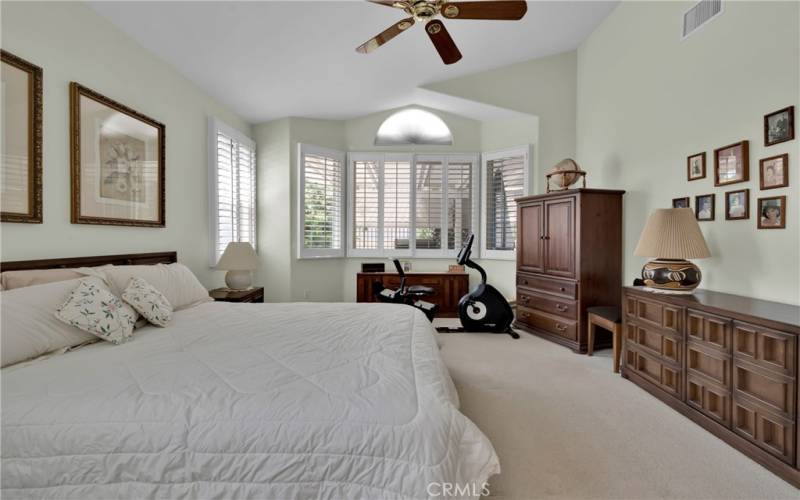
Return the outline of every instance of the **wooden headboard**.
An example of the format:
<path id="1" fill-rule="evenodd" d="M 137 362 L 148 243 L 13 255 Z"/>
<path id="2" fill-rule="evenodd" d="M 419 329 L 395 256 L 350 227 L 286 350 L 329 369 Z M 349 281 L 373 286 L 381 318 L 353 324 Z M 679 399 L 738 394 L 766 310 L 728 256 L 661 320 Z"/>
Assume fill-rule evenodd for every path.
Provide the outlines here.
<path id="1" fill-rule="evenodd" d="M 168 264 L 177 262 L 177 251 L 163 252 L 82 257 L 20 261 L 0 262 L 0 271 L 25 270 L 33 270 L 99 266 L 108 264 L 119 265 L 150 265 L 162 263 Z"/>

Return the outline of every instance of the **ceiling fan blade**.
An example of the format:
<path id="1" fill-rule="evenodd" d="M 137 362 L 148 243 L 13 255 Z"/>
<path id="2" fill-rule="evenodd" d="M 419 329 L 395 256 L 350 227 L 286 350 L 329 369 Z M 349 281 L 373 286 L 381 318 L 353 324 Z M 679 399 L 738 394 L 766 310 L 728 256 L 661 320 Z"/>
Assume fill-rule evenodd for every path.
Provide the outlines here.
<path id="1" fill-rule="evenodd" d="M 413 17 L 409 17 L 394 24 L 382 32 L 356 48 L 357 52 L 366 54 L 372 52 L 413 25 L 415 21 Z"/>
<path id="2" fill-rule="evenodd" d="M 519 20 L 527 13 L 527 5 L 526 1 L 512 1 L 477 1 L 455 2 L 446 3 L 441 7 L 441 12 L 444 17 L 451 19 L 477 19 L 500 20 Z"/>
<path id="3" fill-rule="evenodd" d="M 377 4 L 395 8 L 404 9 L 404 10 L 410 6 L 406 1 L 398 0 L 366 0 L 370 2 Z"/>
<path id="4" fill-rule="evenodd" d="M 453 64 L 461 59 L 462 55 L 451 37 L 441 21 L 437 20 L 431 20 L 426 25 L 426 31 L 442 59 L 445 64 Z"/>

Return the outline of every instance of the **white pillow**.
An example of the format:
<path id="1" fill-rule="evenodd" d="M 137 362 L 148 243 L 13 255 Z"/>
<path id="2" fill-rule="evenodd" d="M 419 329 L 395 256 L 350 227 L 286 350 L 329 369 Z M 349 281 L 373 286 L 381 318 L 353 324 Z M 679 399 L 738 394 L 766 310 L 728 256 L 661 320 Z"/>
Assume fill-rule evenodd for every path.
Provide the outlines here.
<path id="1" fill-rule="evenodd" d="M 143 279 L 164 295 L 175 311 L 188 308 L 203 302 L 213 301 L 207 291 L 191 271 L 185 265 L 178 263 L 168 264 L 116 266 L 106 271 L 106 275 L 109 279 L 113 291 L 117 296 L 121 296 L 131 279 L 137 277 Z"/>
<path id="2" fill-rule="evenodd" d="M 37 357 L 56 350 L 79 345 L 96 337 L 75 327 L 63 323 L 55 318 L 53 313 L 67 298 L 78 283 L 78 278 L 4 291 L 0 293 L 0 355 L 2 367 Z"/>
<path id="3" fill-rule="evenodd" d="M 79 280 L 78 284 L 67 299 L 56 311 L 55 316 L 64 322 L 115 344 L 120 344 L 125 342 L 132 336 L 133 330 L 138 314 L 127 304 L 112 294 L 106 285 L 100 278 L 92 277 Z"/>
<path id="4" fill-rule="evenodd" d="M 130 305 L 151 323 L 163 327 L 167 325 L 172 317 L 173 309 L 171 305 L 164 295 L 143 279 L 139 278 L 132 278 L 122 294 L 122 299 Z"/>

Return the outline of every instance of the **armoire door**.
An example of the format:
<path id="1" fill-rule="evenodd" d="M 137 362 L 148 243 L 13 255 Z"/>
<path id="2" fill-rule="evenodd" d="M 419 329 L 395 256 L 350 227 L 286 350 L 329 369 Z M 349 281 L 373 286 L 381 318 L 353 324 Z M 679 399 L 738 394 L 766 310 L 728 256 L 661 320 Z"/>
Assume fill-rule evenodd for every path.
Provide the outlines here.
<path id="1" fill-rule="evenodd" d="M 546 201 L 544 208 L 545 227 L 544 246 L 544 272 L 550 275 L 575 278 L 575 197 Z"/>
<path id="2" fill-rule="evenodd" d="M 526 272 L 544 272 L 544 255 L 543 250 L 544 242 L 543 238 L 544 234 L 543 202 L 538 202 L 528 205 L 524 205 L 520 206 L 518 226 L 518 240 L 517 263 L 518 270 Z"/>

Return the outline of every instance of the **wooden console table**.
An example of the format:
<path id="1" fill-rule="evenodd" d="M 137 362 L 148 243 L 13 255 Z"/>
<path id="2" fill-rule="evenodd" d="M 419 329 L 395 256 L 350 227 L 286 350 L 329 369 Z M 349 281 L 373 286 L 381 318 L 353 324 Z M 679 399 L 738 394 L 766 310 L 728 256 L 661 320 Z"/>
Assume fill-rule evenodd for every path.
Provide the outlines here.
<path id="1" fill-rule="evenodd" d="M 446 317 L 456 317 L 458 313 L 458 303 L 461 297 L 469 292 L 469 277 L 468 273 L 432 272 L 406 273 L 406 285 L 420 285 L 429 286 L 435 289 L 435 294 L 424 298 L 424 300 L 439 305 L 439 316 Z M 380 282 L 384 287 L 394 289 L 399 287 L 400 279 L 397 273 L 380 272 L 376 273 L 361 273 L 357 273 L 357 302 L 377 302 L 373 292 L 373 282 Z"/>
<path id="2" fill-rule="evenodd" d="M 795 486 L 800 487 L 800 474 L 798 424 L 798 402 L 800 398 L 797 369 L 800 328 L 800 307 L 703 290 L 687 296 L 656 294 L 634 287 L 625 287 L 623 291 L 623 375 L 693 421 Z"/>

